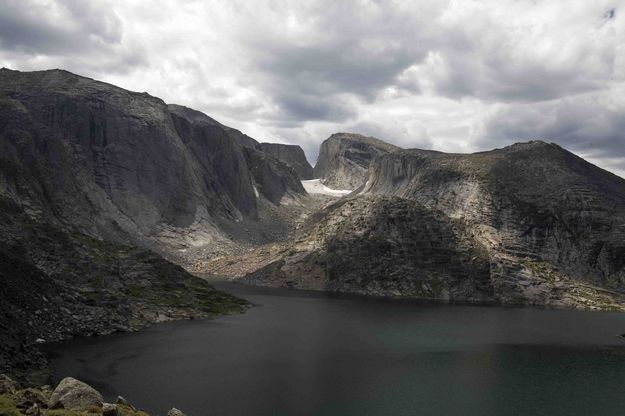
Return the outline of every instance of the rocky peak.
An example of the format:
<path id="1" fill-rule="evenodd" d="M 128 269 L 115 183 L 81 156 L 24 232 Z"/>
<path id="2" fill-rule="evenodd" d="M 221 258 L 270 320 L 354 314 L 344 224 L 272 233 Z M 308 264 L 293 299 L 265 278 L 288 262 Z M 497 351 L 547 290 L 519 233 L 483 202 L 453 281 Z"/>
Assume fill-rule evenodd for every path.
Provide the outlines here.
<path id="1" fill-rule="evenodd" d="M 335 133 L 321 144 L 319 156 L 313 171 L 314 177 L 319 178 L 324 185 L 334 189 L 344 189 L 353 190 L 363 185 L 365 182 L 369 166 L 376 157 L 400 149 L 395 146 L 375 138 L 349 133 Z"/>
<path id="2" fill-rule="evenodd" d="M 305 180 L 312 179 L 313 175 L 313 169 L 306 158 L 304 152 L 300 146 L 277 143 L 261 143 L 256 147 L 260 150 L 270 155 L 292 167 L 299 175 L 300 179 Z"/>

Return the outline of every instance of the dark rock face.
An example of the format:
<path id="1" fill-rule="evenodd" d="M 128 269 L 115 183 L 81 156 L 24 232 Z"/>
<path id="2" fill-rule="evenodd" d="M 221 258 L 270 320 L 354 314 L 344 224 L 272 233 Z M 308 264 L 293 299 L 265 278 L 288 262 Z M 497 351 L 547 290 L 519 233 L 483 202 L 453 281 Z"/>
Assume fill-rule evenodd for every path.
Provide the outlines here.
<path id="1" fill-rule="evenodd" d="M 530 141 L 495 151 L 464 155 L 417 150 L 401 150 L 378 157 L 371 165 L 367 182 L 360 194 L 342 200 L 312 218 L 295 245 L 276 252 L 259 264 L 267 265 L 245 277 L 251 283 L 386 295 L 623 310 L 625 306 L 625 180 L 600 169 L 556 145 Z"/>
<path id="2" fill-rule="evenodd" d="M 306 194 L 296 171 L 289 165 L 261 151 L 251 148 L 245 148 L 245 155 L 256 185 L 256 191 L 263 195 L 267 199 L 276 205 L 280 204 L 283 197 L 295 197 Z"/>
<path id="3" fill-rule="evenodd" d="M 365 184 L 369 164 L 378 156 L 398 150 L 399 148 L 377 139 L 349 133 L 338 133 L 332 135 L 321 144 L 319 156 L 313 172 L 313 176 L 320 179 L 323 184 L 333 189 L 340 189 L 353 190 Z"/>
<path id="4" fill-rule="evenodd" d="M 304 153 L 301 147 L 296 145 L 290 145 L 275 143 L 260 143 L 257 148 L 262 151 L 285 163 L 294 169 L 302 180 L 313 179 L 313 169 L 308 162 Z"/>
<path id="5" fill-rule="evenodd" d="M 189 228 L 200 234 L 215 233 L 217 220 L 239 221 L 259 217 L 255 184 L 259 181 L 272 190 L 287 186 L 290 193 L 305 195 L 295 172 L 283 169 L 274 185 L 271 178 L 255 176 L 248 162 L 250 149 L 254 150 L 259 143 L 236 130 L 222 125 L 204 114 L 181 106 L 167 105 L 160 99 L 141 93 L 132 92 L 63 71 L 20 72 L 1 69 L 0 74 L 0 130 L 2 137 L 0 144 L 0 191 L 28 205 L 34 214 L 75 227 L 89 235 L 107 240 L 151 246 L 185 237 Z"/>
<path id="6" fill-rule="evenodd" d="M 252 182 L 241 147 L 230 139 L 230 132 L 216 124 L 197 127 L 169 109 L 161 100 L 145 94 L 131 92 L 62 71 L 49 71 L 25 73 L 3 69 L 0 73 L 0 93 L 3 97 L 0 127 L 3 134 L 2 146 L 3 168 L 0 173 L 4 191 L 29 203 L 36 210 L 78 227 L 90 235 L 123 241 L 134 241 L 157 234 L 162 223 L 177 227 L 187 227 L 195 221 L 210 220 L 210 216 L 226 216 L 233 219 L 257 216 L 257 210 Z"/>

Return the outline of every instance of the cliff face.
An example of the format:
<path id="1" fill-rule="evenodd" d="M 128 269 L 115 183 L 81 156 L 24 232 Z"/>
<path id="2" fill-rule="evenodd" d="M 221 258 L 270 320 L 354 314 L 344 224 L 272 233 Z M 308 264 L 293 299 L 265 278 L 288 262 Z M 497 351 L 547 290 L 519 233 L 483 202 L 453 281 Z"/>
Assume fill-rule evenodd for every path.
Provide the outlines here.
<path id="1" fill-rule="evenodd" d="M 269 199 L 276 200 L 275 188 L 294 194 L 306 194 L 293 171 L 284 170 L 276 179 L 255 177 L 249 164 L 248 149 L 255 149 L 257 142 L 236 130 L 222 125 L 204 114 L 181 106 L 167 105 L 161 100 L 143 93 L 136 93 L 59 70 L 25 73 L 3 69 L 0 73 L 0 127 L 3 138 L 1 145 L 0 191 L 29 206 L 33 213 L 61 223 L 74 226 L 86 234 L 112 241 L 159 245 L 176 240 L 210 244 L 218 233 L 215 218 L 235 221 L 258 218 L 256 184 L 260 181 L 273 190 Z"/>
<path id="2" fill-rule="evenodd" d="M 245 278 L 254 283 L 388 295 L 465 300 L 486 300 L 499 302 L 615 309 L 622 309 L 625 304 L 625 180 L 600 169 L 555 145 L 531 141 L 488 152 L 460 155 L 418 150 L 399 151 L 380 156 L 370 167 L 367 184 L 358 195 L 342 200 L 318 215 L 302 233 L 295 246 L 272 252 L 263 262 L 265 266 Z"/>
<path id="3" fill-rule="evenodd" d="M 294 168 L 287 164 L 263 152 L 248 147 L 245 151 L 246 159 L 250 168 L 256 184 L 257 191 L 274 204 L 279 205 L 284 198 L 296 198 L 297 196 L 306 194 L 298 175 Z"/>
<path id="4" fill-rule="evenodd" d="M 321 144 L 318 160 L 313 171 L 313 176 L 320 179 L 323 184 L 333 189 L 350 190 L 356 189 L 365 183 L 369 165 L 377 156 L 398 150 L 399 148 L 374 138 L 348 133 L 338 133 L 332 135 Z"/>
<path id="5" fill-rule="evenodd" d="M 230 235 L 249 231 L 266 234 L 276 221 L 264 211 L 272 213 L 285 197 L 292 199 L 307 195 L 293 169 L 257 149 L 257 141 L 194 110 L 165 103 L 159 99 L 58 70 L 27 73 L 2 69 L 0 73 L 0 261 L 7 290 L 0 291 L 0 325 L 8 341 L 0 346 L 0 368 L 27 370 L 40 363 L 32 344 L 37 337 L 49 340 L 138 328 L 157 321 L 241 310 L 241 301 L 217 291 L 199 279 L 144 248 L 154 249 L 173 258 L 192 249 L 233 244 Z"/>
<path id="6" fill-rule="evenodd" d="M 294 169 L 302 180 L 313 179 L 313 169 L 308 162 L 304 153 L 300 146 L 275 143 L 260 143 L 257 147 L 258 149 L 283 162 Z"/>

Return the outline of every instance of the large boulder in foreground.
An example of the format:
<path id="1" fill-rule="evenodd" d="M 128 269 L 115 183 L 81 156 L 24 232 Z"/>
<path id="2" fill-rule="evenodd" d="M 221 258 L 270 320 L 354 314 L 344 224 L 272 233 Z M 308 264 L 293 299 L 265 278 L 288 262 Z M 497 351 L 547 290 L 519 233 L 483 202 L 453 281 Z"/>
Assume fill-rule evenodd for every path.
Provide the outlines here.
<path id="1" fill-rule="evenodd" d="M 56 409 L 62 408 L 68 410 L 82 411 L 94 408 L 101 408 L 103 404 L 103 397 L 99 392 L 87 384 L 75 379 L 71 377 L 67 377 L 61 381 L 52 394 L 50 399 L 49 408 Z"/>

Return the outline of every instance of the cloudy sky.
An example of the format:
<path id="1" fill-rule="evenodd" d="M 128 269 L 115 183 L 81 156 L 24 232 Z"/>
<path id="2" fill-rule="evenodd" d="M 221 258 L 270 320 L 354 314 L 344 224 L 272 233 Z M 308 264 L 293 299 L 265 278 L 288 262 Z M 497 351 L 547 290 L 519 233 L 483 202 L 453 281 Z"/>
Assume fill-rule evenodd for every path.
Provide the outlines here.
<path id="1" fill-rule="evenodd" d="M 433 0 L 429 1 L 321 0 L 316 1 L 224 0 L 0 0 L 0 66 L 23 70 L 62 68 L 137 91 L 146 91 L 167 101 L 196 108 L 231 126 L 236 127 L 259 140 L 300 144 L 314 163 L 319 143 L 333 132 L 346 131 L 372 135 L 404 147 L 417 147 L 456 152 L 485 150 L 529 139 L 554 141 L 605 168 L 625 177 L 625 0 Z"/>

